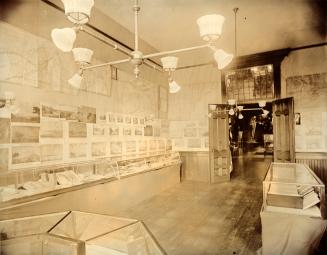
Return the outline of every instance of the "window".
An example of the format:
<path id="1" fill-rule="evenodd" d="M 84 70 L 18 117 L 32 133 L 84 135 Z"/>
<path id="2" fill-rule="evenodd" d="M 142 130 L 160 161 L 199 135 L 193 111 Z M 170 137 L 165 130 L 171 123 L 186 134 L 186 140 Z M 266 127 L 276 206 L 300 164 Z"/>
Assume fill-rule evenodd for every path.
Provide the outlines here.
<path id="1" fill-rule="evenodd" d="M 274 99 L 274 82 L 273 65 L 261 65 L 263 66 L 258 66 L 227 71 L 225 76 L 225 80 L 226 90 L 227 99 L 236 99 L 238 102 L 253 101 L 269 99 Z"/>

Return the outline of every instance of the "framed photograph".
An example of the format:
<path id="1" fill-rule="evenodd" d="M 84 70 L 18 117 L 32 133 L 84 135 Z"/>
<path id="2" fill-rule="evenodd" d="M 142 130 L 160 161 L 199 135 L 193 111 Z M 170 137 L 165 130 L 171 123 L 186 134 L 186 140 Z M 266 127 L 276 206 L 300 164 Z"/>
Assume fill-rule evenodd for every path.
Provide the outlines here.
<path id="1" fill-rule="evenodd" d="M 138 125 L 139 123 L 139 119 L 137 117 L 133 117 L 133 125 Z"/>
<path id="2" fill-rule="evenodd" d="M 106 126 L 102 125 L 94 124 L 93 127 L 93 136 L 105 136 L 105 134 Z"/>
<path id="3" fill-rule="evenodd" d="M 96 157 L 105 156 L 106 154 L 106 143 L 104 142 L 100 142 L 96 143 L 92 143 L 91 148 L 92 153 L 92 157 Z"/>
<path id="4" fill-rule="evenodd" d="M 12 143 L 38 143 L 39 141 L 39 127 L 31 126 L 12 126 Z"/>
<path id="5" fill-rule="evenodd" d="M 117 115 L 116 117 L 116 121 L 119 125 L 120 124 L 124 123 L 124 119 L 122 115 Z"/>
<path id="6" fill-rule="evenodd" d="M 117 126 L 112 126 L 110 127 L 109 128 L 109 136 L 119 136 L 120 134 L 120 128 Z"/>
<path id="7" fill-rule="evenodd" d="M 38 146 L 16 146 L 12 147 L 12 164 L 18 164 L 27 163 L 40 162 L 40 147 Z"/>
<path id="8" fill-rule="evenodd" d="M 40 126 L 40 137 L 43 138 L 63 138 L 63 123 L 60 121 L 41 121 Z"/>
<path id="9" fill-rule="evenodd" d="M 116 117 L 114 113 L 109 113 L 111 112 L 107 113 L 107 123 L 116 123 Z"/>
<path id="10" fill-rule="evenodd" d="M 122 154 L 122 142 L 116 141 L 118 142 L 110 142 L 110 151 L 111 155 L 117 155 Z"/>
<path id="11" fill-rule="evenodd" d="M 41 109 L 41 113 L 42 117 L 49 118 L 60 118 L 60 114 L 61 112 L 57 107 L 49 105 L 42 104 Z"/>
<path id="12" fill-rule="evenodd" d="M 12 113 L 11 116 L 11 122 L 15 122 L 32 123 L 39 123 L 40 121 L 40 107 L 27 103 L 21 102 L 17 102 L 17 107 L 20 109 L 18 113 Z"/>
<path id="13" fill-rule="evenodd" d="M 86 143 L 71 143 L 73 144 L 69 144 L 69 157 L 72 158 L 82 158 L 86 157 L 87 145 Z"/>
<path id="14" fill-rule="evenodd" d="M 10 119 L 8 118 L 0 118 L 0 144 L 5 144 L 10 143 Z"/>
<path id="15" fill-rule="evenodd" d="M 69 122 L 69 137 L 72 138 L 83 138 L 87 137 L 87 128 L 86 123 L 76 122 Z"/>
<path id="16" fill-rule="evenodd" d="M 144 152 L 148 150 L 148 144 L 147 140 L 142 140 L 138 141 L 138 149 L 140 152 Z"/>
<path id="17" fill-rule="evenodd" d="M 297 125 L 301 125 L 301 114 L 299 113 L 295 113 L 295 124 Z"/>
<path id="18" fill-rule="evenodd" d="M 125 124 L 131 124 L 131 116 L 125 116 Z"/>
<path id="19" fill-rule="evenodd" d="M 45 144 L 41 145 L 41 162 L 52 161 L 62 160 L 63 158 L 63 145 L 61 144 Z"/>
<path id="20" fill-rule="evenodd" d="M 132 135 L 132 131 L 130 127 L 124 127 L 123 130 L 123 136 L 131 136 Z"/>
<path id="21" fill-rule="evenodd" d="M 0 173 L 2 172 L 6 172 L 8 169 L 8 164 L 9 152 L 9 148 L 0 148 Z"/>
<path id="22" fill-rule="evenodd" d="M 129 153 L 136 152 L 136 141 L 126 141 L 125 145 L 126 147 L 126 153 Z"/>
<path id="23" fill-rule="evenodd" d="M 134 131 L 134 135 L 137 136 L 143 136 L 143 128 L 141 127 L 135 127 Z"/>

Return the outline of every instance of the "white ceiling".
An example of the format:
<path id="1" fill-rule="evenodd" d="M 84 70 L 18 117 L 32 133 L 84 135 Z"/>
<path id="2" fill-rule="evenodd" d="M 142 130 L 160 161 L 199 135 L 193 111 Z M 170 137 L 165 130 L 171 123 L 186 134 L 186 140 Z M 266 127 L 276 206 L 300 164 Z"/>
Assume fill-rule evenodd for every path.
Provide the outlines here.
<path id="1" fill-rule="evenodd" d="M 204 44 L 199 35 L 196 19 L 202 15 L 216 13 L 225 16 L 226 20 L 224 24 L 222 35 L 216 46 L 234 54 L 234 15 L 233 8 L 238 7 L 237 20 L 237 55 L 244 55 L 290 47 L 295 47 L 323 42 L 327 39 L 316 31 L 321 26 L 319 10 L 314 8 L 321 1 L 317 0 L 204 0 L 138 0 L 141 7 L 139 19 L 139 33 L 141 38 L 160 51 L 187 47 Z M 95 0 L 95 7 L 129 30 L 134 32 L 134 23 L 132 7 L 135 0 Z M 203 63 L 212 61 L 212 54 L 208 48 L 200 51 L 181 55 L 180 62 L 182 66 Z"/>

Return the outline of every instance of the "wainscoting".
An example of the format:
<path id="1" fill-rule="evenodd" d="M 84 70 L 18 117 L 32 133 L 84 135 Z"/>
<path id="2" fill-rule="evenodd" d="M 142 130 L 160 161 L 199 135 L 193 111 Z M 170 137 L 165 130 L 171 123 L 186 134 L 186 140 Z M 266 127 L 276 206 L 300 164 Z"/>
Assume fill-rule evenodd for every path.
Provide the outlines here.
<path id="1" fill-rule="evenodd" d="M 308 165 L 324 183 L 326 186 L 327 184 L 327 153 L 313 153 L 301 152 L 297 152 L 296 155 L 296 162 L 299 163 L 303 163 Z"/>

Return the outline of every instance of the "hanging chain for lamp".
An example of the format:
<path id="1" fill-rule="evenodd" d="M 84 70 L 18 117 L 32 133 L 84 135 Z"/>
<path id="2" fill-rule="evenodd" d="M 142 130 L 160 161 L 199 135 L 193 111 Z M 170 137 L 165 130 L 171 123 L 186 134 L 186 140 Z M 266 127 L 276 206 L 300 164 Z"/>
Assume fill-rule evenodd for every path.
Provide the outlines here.
<path id="1" fill-rule="evenodd" d="M 234 55 L 237 56 L 237 13 L 239 9 L 238 7 L 234 8 L 233 7 L 234 15 Z"/>

